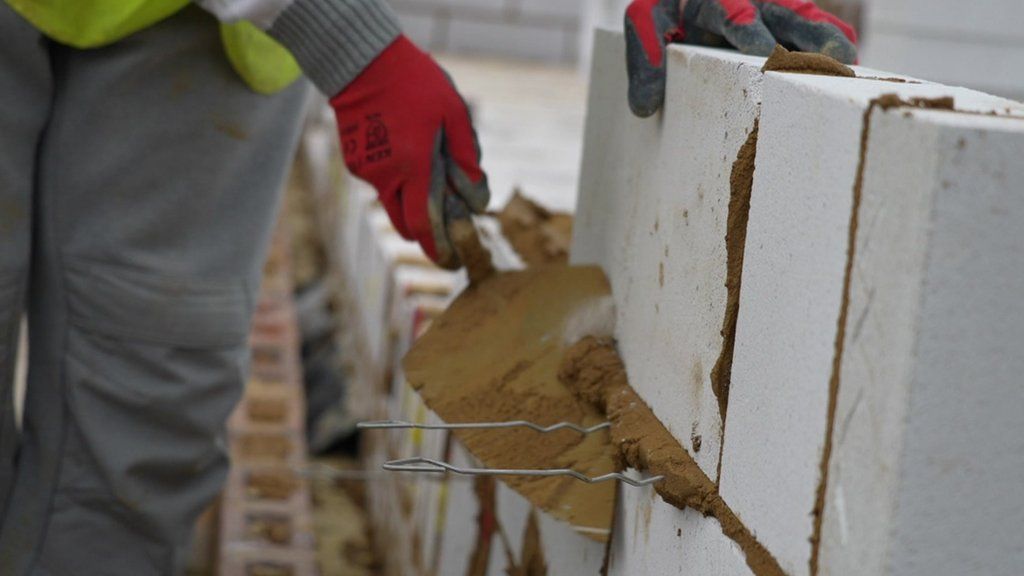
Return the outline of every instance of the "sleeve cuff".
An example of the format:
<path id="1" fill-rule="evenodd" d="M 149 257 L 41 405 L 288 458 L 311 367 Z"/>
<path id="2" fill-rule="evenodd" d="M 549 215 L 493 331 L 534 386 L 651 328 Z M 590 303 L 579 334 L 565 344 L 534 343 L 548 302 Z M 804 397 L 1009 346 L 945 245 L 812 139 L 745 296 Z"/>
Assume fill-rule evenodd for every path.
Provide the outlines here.
<path id="1" fill-rule="evenodd" d="M 289 49 L 307 76 L 328 98 L 338 94 L 353 80 L 388 46 L 401 34 L 397 18 L 390 8 L 381 0 L 296 0 L 281 13 L 268 30 L 269 34 Z"/>

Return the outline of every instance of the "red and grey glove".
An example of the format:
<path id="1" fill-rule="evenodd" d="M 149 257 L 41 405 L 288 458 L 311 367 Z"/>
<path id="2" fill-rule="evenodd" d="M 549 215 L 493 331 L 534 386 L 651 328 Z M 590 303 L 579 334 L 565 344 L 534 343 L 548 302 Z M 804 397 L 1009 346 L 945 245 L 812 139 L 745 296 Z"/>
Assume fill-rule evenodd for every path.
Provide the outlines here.
<path id="1" fill-rule="evenodd" d="M 823 53 L 847 64 L 854 64 L 857 58 L 856 33 L 851 26 L 806 0 L 634 0 L 627 9 L 625 18 L 630 106 L 635 115 L 642 117 L 653 115 L 663 105 L 666 80 L 665 47 L 672 41 L 715 46 L 730 45 L 746 54 L 768 56 L 778 43 L 802 51 Z"/>
<path id="2" fill-rule="evenodd" d="M 486 175 L 480 167 L 480 151 L 468 109 L 449 77 L 430 56 L 423 52 L 404 36 L 399 36 L 354 80 L 331 101 L 338 122 L 344 159 L 351 172 L 374 186 L 394 226 L 404 238 L 418 241 L 429 257 L 443 267 L 456 269 L 462 264 L 448 237 L 444 208 L 447 191 L 461 197 L 473 213 L 481 213 L 486 209 L 490 196 Z"/>

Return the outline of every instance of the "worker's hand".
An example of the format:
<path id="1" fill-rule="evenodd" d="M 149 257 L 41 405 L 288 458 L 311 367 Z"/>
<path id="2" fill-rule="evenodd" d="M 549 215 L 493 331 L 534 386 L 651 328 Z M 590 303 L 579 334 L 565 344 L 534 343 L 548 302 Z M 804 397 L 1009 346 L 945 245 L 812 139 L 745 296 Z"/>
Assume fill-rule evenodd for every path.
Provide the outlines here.
<path id="1" fill-rule="evenodd" d="M 460 196 L 474 213 L 481 213 L 486 209 L 490 196 L 487 179 L 480 166 L 480 151 L 467 106 L 446 74 L 431 57 L 412 44 L 406 37 L 400 36 L 349 85 L 330 101 L 337 118 L 345 162 L 353 174 L 372 184 L 398 232 L 407 239 L 416 240 L 431 259 L 446 268 L 458 268 L 460 261 L 449 239 L 445 221 L 444 200 L 447 188 Z"/>
<path id="2" fill-rule="evenodd" d="M 635 115 L 642 117 L 653 115 L 663 105 L 666 80 L 665 46 L 672 41 L 709 45 L 731 45 L 747 55 L 769 56 L 778 43 L 801 51 L 820 52 L 847 64 L 854 64 L 857 58 L 856 33 L 851 26 L 806 0 L 634 0 L 627 9 L 625 18 L 630 106 Z"/>

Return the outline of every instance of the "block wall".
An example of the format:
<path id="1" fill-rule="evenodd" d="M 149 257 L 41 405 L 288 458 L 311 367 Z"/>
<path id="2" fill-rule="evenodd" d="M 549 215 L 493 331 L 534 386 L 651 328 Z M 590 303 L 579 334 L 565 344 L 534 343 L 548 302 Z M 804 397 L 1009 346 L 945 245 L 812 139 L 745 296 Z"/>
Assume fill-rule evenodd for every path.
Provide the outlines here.
<path id="1" fill-rule="evenodd" d="M 717 486 L 723 499 L 788 574 L 1012 574 L 1021 561 L 1024 540 L 1007 526 L 1024 522 L 1016 487 L 1024 474 L 1024 451 L 1021 422 L 1011 416 L 1024 406 L 1013 376 L 1024 339 L 1021 329 L 1024 227 L 1011 225 L 1024 206 L 1019 158 L 1024 144 L 1024 105 L 978 92 L 857 68 L 858 79 L 760 71 L 762 60 L 702 48 L 672 47 L 665 110 L 643 121 L 628 113 L 621 33 L 602 32 L 597 39 L 583 166 L 572 260 L 603 265 L 611 280 L 617 307 L 617 339 L 633 386 Z M 652 495 L 622 486 L 620 515 L 610 557 L 612 574 L 665 573 L 748 574 L 741 552 L 719 531 L 715 520 L 676 510 Z M 730 337 L 723 321 L 733 277 L 727 270 L 737 222 L 730 220 L 741 147 L 749 141 L 755 150 L 728 394 L 720 413 L 713 360 Z M 940 494 L 964 506 L 950 517 Z"/>
<path id="2" fill-rule="evenodd" d="M 856 79 L 761 71 L 764 60 L 711 49 L 677 46 L 670 50 L 666 109 L 651 119 L 635 119 L 627 109 L 622 33 L 604 31 L 597 35 L 576 221 L 572 261 L 602 265 L 610 279 L 616 302 L 616 334 L 631 383 L 786 574 L 1016 574 L 1024 559 L 1024 506 L 1017 494 L 1024 471 L 1019 374 L 1023 373 L 1024 213 L 1024 105 L 964 89 L 858 68 Z M 505 574 L 521 563 L 533 521 L 550 575 L 639 574 L 760 575 L 714 519 L 667 505 L 652 489 L 621 487 L 612 539 L 607 546 L 582 537 L 535 510 L 503 483 L 387 474 L 370 486 L 372 514 L 388 549 L 386 573 L 411 574 Z M 353 387 L 365 393 L 365 418 L 438 422 L 404 382 L 399 360 L 414 338 L 464 284 L 464 279 L 423 267 L 393 235 L 369 191 L 351 184 L 338 216 L 346 222 L 338 248 L 350 297 Z M 371 470 L 389 460 L 421 454 L 472 467 L 474 459 L 444 433 L 400 431 L 367 435 Z M 483 220 L 499 263 L 514 267 L 520 264 L 492 221 Z"/>

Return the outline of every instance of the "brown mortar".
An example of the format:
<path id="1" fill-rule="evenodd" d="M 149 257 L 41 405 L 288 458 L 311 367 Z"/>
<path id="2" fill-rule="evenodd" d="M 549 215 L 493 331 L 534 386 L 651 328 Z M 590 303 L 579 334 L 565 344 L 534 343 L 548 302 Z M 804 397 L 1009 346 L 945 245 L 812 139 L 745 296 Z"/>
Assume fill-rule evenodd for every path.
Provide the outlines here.
<path id="1" fill-rule="evenodd" d="M 747 564 L 756 576 L 783 576 L 784 572 L 771 554 L 759 543 L 718 494 L 717 488 L 687 452 L 673 437 L 629 384 L 624 365 L 612 341 L 586 337 L 565 353 L 560 373 L 561 380 L 580 397 L 604 412 L 611 423 L 612 444 L 619 447 L 624 464 L 653 475 L 661 475 L 665 478 L 655 485 L 655 490 L 666 502 L 680 509 L 691 508 L 718 520 L 724 534 L 735 542 L 745 553 Z"/>
<path id="2" fill-rule="evenodd" d="M 884 110 L 900 107 L 907 107 L 927 109 L 955 111 L 955 99 L 951 96 L 932 98 L 916 97 L 905 101 L 896 94 L 892 93 L 883 95 L 873 100 L 865 115 L 865 126 L 870 118 L 871 106 L 876 106 Z M 865 141 L 861 143 L 863 147 L 866 147 L 866 138 L 867 134 L 864 133 Z M 863 158 L 862 156 L 860 168 L 863 169 Z"/>
<path id="3" fill-rule="evenodd" d="M 736 159 L 733 164 L 730 179 L 730 199 L 728 211 L 726 240 L 727 256 L 727 305 L 721 333 L 723 340 L 722 350 L 711 372 L 711 381 L 712 389 L 718 401 L 723 430 L 725 425 L 735 340 L 735 334 L 740 303 L 743 263 L 756 154 L 756 146 L 760 123 L 756 120 L 747 139 L 740 149 Z M 694 442 L 694 450 L 699 452 L 699 442 Z"/>
<path id="4" fill-rule="evenodd" d="M 776 45 L 775 49 L 766 61 L 761 72 L 775 71 L 783 72 L 846 77 L 855 78 L 856 74 L 851 68 L 830 57 L 823 54 L 804 52 L 791 52 L 780 45 Z"/>
<path id="5" fill-rule="evenodd" d="M 496 215 L 501 225 L 502 233 L 525 263 L 529 266 L 548 264 L 564 264 L 568 262 L 569 249 L 571 244 L 573 219 L 570 214 L 552 212 L 535 203 L 517 191 L 503 210 Z"/>

